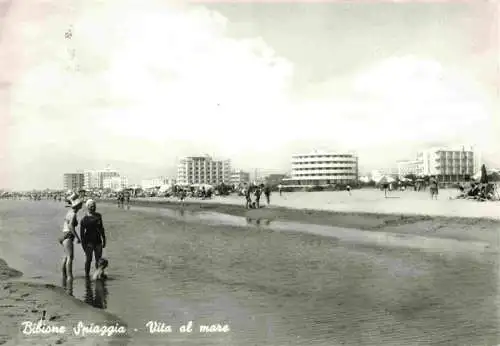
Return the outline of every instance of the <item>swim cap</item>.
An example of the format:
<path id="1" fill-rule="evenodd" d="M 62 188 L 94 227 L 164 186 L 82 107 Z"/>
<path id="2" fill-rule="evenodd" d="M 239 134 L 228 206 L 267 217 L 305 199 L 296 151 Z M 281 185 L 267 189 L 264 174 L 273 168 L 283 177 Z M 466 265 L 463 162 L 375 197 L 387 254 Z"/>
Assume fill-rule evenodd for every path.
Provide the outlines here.
<path id="1" fill-rule="evenodd" d="M 92 207 L 90 206 L 95 206 L 96 204 L 94 200 L 90 199 L 88 201 L 87 199 L 86 206 L 88 208 Z"/>

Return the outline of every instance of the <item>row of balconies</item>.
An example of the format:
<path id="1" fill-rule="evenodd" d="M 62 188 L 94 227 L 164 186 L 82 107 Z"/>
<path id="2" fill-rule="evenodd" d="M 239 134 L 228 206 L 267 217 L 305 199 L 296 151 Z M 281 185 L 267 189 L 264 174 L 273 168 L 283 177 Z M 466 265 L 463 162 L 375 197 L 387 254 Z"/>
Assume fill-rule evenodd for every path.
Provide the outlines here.
<path id="1" fill-rule="evenodd" d="M 313 166 L 315 167 L 296 168 L 292 168 L 292 171 L 306 171 L 317 170 L 326 171 L 333 170 L 331 171 L 346 170 L 355 171 L 356 169 L 356 167 L 329 167 Z"/>
<path id="2" fill-rule="evenodd" d="M 345 177 L 350 178 L 355 177 L 358 175 L 356 174 L 350 174 L 340 173 L 336 173 L 324 174 L 318 173 L 316 174 L 294 174 L 292 175 L 292 179 L 298 177 L 302 177 L 300 178 L 307 177 L 322 177 L 326 179 L 328 179 L 328 177 Z"/>
<path id="3" fill-rule="evenodd" d="M 315 158 L 313 159 L 322 158 L 330 158 L 328 159 L 335 158 L 355 158 L 355 156 L 351 155 L 342 155 L 333 154 L 329 155 L 306 155 L 296 156 L 292 156 L 293 159 L 302 159 Z"/>
<path id="4" fill-rule="evenodd" d="M 357 159 L 347 160 L 334 160 L 336 161 L 328 160 L 316 160 L 318 159 L 310 160 L 294 160 L 296 159 L 292 160 L 292 165 L 295 164 L 351 164 L 356 163 L 359 161 Z"/>

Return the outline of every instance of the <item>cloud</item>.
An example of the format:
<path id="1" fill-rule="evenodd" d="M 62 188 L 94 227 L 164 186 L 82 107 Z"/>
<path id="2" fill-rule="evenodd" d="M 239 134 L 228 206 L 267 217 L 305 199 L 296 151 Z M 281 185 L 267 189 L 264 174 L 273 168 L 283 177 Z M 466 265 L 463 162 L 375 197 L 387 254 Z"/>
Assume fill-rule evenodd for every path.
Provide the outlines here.
<path id="1" fill-rule="evenodd" d="M 379 61 L 362 69 L 345 81 L 345 87 L 340 98 L 333 94 L 313 102 L 304 102 L 305 108 L 301 112 L 310 113 L 309 122 L 317 127 L 316 135 L 323 136 L 334 135 L 337 141 L 353 148 L 365 148 L 392 143 L 407 143 L 419 141 L 423 142 L 461 139 L 474 142 L 484 141 L 484 137 L 493 120 L 487 100 L 481 90 L 476 88 L 474 83 L 466 79 L 456 68 L 443 66 L 437 61 L 419 58 L 415 56 L 400 56 Z M 326 128 L 317 125 L 323 123 L 332 124 Z"/>
<path id="2" fill-rule="evenodd" d="M 109 134 L 129 135 L 138 138 L 149 138 L 169 132 L 169 136 L 182 139 L 188 138 L 209 139 L 222 124 L 230 124 L 234 118 L 264 120 L 285 99 L 288 80 L 293 72 L 291 64 L 274 53 L 262 39 L 233 40 L 224 36 L 227 19 L 216 13 L 202 8 L 178 8 L 151 1 L 142 3 L 115 1 L 106 2 L 88 1 L 77 15 L 71 42 L 64 40 L 65 20 L 29 24 L 21 28 L 27 55 L 35 57 L 16 80 L 12 111 L 15 119 L 53 118 L 58 122 L 72 122 L 75 118 L 82 117 L 94 120 L 93 128 Z M 76 54 L 73 62 L 70 57 L 73 49 Z"/>
<path id="3" fill-rule="evenodd" d="M 42 146 L 56 140 L 59 145 L 75 145 L 75 151 L 86 151 L 88 155 L 101 155 L 103 151 L 110 157 L 131 160 L 137 159 L 137 144 L 145 142 L 152 146 L 161 145 L 168 141 L 197 141 L 213 148 L 226 147 L 233 142 L 227 153 L 248 149 L 260 144 L 241 140 L 241 132 L 230 128 L 246 124 L 266 122 L 272 126 L 280 119 L 274 116 L 286 104 L 288 83 L 294 73 L 292 63 L 278 56 L 260 37 L 241 40 L 231 39 L 226 34 L 227 18 L 201 7 L 176 6 L 158 1 L 107 1 L 88 0 L 74 4 L 73 9 L 64 6 L 63 2 L 54 2 L 39 6 L 38 10 L 47 16 L 34 18 L 28 7 L 16 8 L 9 19 L 10 37 L 2 45 L 10 50 L 11 60 L 14 52 L 23 57 L 18 73 L 9 76 L 12 82 L 10 102 L 11 139 L 9 148 L 15 156 L 23 154 L 29 145 L 35 142 Z M 71 40 L 65 39 L 64 34 L 71 23 L 73 35 Z M 79 143 L 88 142 L 82 149 Z"/>

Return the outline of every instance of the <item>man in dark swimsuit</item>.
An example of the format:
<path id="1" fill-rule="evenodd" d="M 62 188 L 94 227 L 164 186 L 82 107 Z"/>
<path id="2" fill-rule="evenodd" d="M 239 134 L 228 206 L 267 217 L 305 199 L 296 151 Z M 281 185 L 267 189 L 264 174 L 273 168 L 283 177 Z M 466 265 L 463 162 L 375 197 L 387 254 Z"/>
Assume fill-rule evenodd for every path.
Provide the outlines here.
<path id="1" fill-rule="evenodd" d="M 106 245 L 106 238 L 101 214 L 96 212 L 96 202 L 90 199 L 86 203 L 88 213 L 80 220 L 80 235 L 82 246 L 86 256 L 85 269 L 85 275 L 88 279 L 90 275 L 90 270 L 93 254 L 94 256 L 96 269 L 97 269 L 99 261 L 102 256 L 102 251 Z"/>

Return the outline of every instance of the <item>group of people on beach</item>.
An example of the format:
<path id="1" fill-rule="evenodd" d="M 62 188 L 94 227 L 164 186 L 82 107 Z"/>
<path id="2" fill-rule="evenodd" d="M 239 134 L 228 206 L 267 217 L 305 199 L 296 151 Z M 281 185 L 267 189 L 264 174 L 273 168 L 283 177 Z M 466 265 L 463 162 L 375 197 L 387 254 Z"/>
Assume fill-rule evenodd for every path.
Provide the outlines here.
<path id="1" fill-rule="evenodd" d="M 77 244 L 81 244 L 83 250 L 85 255 L 85 278 L 90 280 L 90 272 L 92 260 L 94 258 L 96 270 L 93 277 L 96 280 L 105 278 L 104 270 L 108 263 L 106 259 L 102 257 L 103 250 L 106 246 L 106 237 L 101 214 L 97 212 L 96 202 L 89 198 L 85 203 L 86 213 L 79 222 L 77 217 L 78 213 L 83 207 L 84 203 L 76 193 L 72 193 L 67 199 L 67 206 L 69 209 L 64 219 L 62 230 L 62 234 L 59 238 L 59 243 L 63 246 L 64 254 L 62 268 L 63 282 L 72 282 L 73 277 L 74 244 L 75 238 Z M 79 224 L 80 230 L 79 235 L 76 231 Z"/>
<path id="2" fill-rule="evenodd" d="M 266 198 L 267 205 L 271 204 L 270 203 L 271 188 L 269 186 L 265 186 L 263 183 L 259 185 L 250 185 L 242 190 L 245 197 L 246 203 L 246 208 L 249 209 L 251 208 L 256 209 L 260 208 L 260 199 L 263 192 Z M 251 198 L 253 194 L 254 199 Z"/>
<path id="3" fill-rule="evenodd" d="M 126 191 L 124 192 L 122 192 L 118 193 L 117 198 L 117 203 L 119 208 L 125 208 L 125 202 L 128 210 L 129 208 L 130 210 L 130 201 L 131 195 L 130 197 L 130 192 Z"/>

